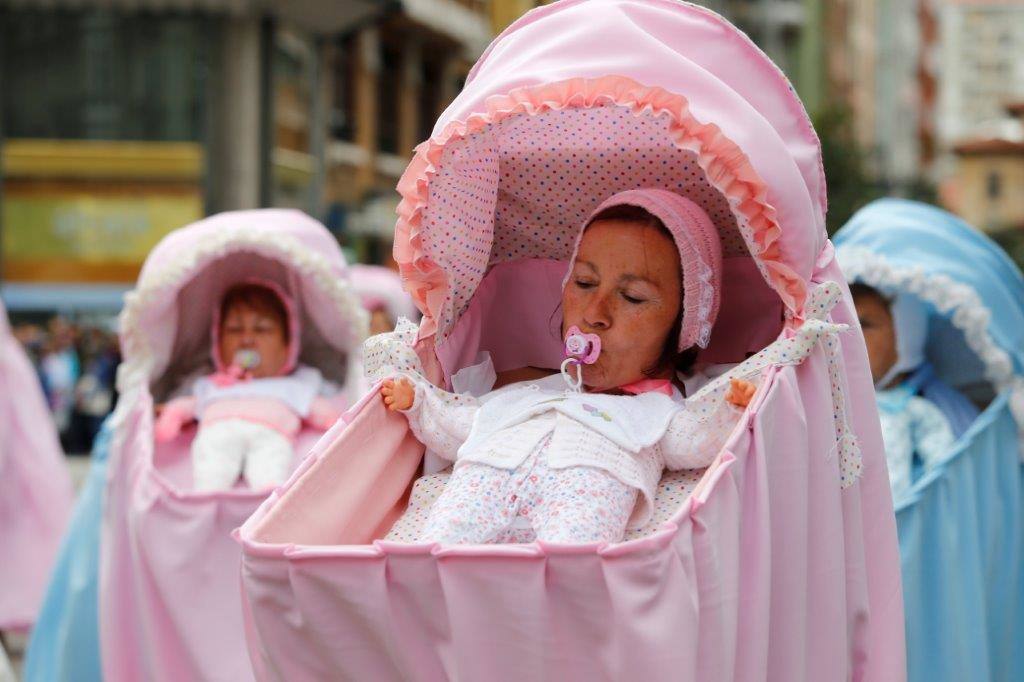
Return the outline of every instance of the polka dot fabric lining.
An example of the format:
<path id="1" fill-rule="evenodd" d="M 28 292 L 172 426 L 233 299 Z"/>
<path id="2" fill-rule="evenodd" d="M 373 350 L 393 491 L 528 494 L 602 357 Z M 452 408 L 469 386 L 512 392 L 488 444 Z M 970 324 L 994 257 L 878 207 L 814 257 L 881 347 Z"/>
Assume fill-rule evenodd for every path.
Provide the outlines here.
<path id="1" fill-rule="evenodd" d="M 694 152 L 676 147 L 669 134 L 670 115 L 636 114 L 624 107 L 608 105 L 508 117 L 492 125 L 485 131 L 448 144 L 429 187 L 429 200 L 423 215 L 423 252 L 449 275 L 448 293 L 438 321 L 442 340 L 466 306 L 490 264 L 535 257 L 568 259 L 581 224 L 601 201 L 617 192 L 645 186 L 671 190 L 700 204 L 719 230 L 725 258 L 750 256 L 739 225 L 725 197 L 709 184 Z"/>
<path id="2" fill-rule="evenodd" d="M 632 540 L 651 535 L 677 513 L 692 493 L 707 469 L 694 469 L 677 471 L 666 471 L 661 480 L 656 496 L 652 518 L 642 527 L 627 530 L 624 540 Z M 422 477 L 414 483 L 407 510 L 392 527 L 384 539 L 390 541 L 415 544 L 426 521 L 430 508 L 440 495 L 451 473 L 450 469 L 439 473 Z M 532 529 L 516 529 L 508 537 L 520 542 L 532 542 Z"/>
<path id="3" fill-rule="evenodd" d="M 675 147 L 668 136 L 669 116 L 635 115 L 623 107 L 605 106 L 576 110 L 568 117 L 565 112 L 548 111 L 529 117 L 514 117 L 500 121 L 500 192 L 495 214 L 495 234 L 490 263 L 522 258 L 553 257 L 568 258 L 581 224 L 604 199 L 624 190 L 640 187 L 668 189 L 699 203 L 719 230 L 725 257 L 750 255 L 726 199 L 709 184 L 693 152 Z"/>

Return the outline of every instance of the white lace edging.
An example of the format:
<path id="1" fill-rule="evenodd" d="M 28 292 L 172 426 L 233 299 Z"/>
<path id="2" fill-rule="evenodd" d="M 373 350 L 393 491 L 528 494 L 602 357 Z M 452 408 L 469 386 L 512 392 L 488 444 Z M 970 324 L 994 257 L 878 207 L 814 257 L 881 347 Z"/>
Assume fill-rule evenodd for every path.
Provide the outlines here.
<path id="1" fill-rule="evenodd" d="M 133 291 L 126 294 L 124 307 L 119 318 L 124 347 L 125 362 L 118 368 L 117 383 L 119 393 L 130 394 L 149 379 L 156 358 L 153 345 L 139 322 L 143 313 L 175 287 L 188 280 L 211 261 L 217 260 L 232 253 L 248 249 L 283 262 L 288 268 L 310 281 L 336 305 L 347 323 L 348 337 L 345 350 L 357 351 L 368 334 L 369 316 L 349 283 L 332 272 L 331 265 L 325 257 L 289 236 L 277 234 L 254 234 L 241 228 L 224 230 L 204 240 L 201 245 L 157 271 L 144 276 Z M 121 400 L 118 405 L 130 405 L 132 400 Z"/>
<path id="2" fill-rule="evenodd" d="M 1009 407 L 1021 432 L 1021 454 L 1024 459 L 1024 376 L 1015 374 L 1011 356 L 995 342 L 988 330 L 991 314 L 974 289 L 941 273 L 928 273 L 920 266 L 896 267 L 885 256 L 863 248 L 852 247 L 837 250 L 837 256 L 847 280 L 861 282 L 885 293 L 902 292 L 908 293 L 931 305 L 950 320 L 951 324 L 963 333 L 966 343 L 983 364 L 985 379 L 992 383 L 998 392 L 1010 391 Z"/>
<path id="3" fill-rule="evenodd" d="M 376 382 L 398 373 L 408 373 L 421 376 L 425 375 L 422 364 L 414 349 L 418 328 L 417 324 L 404 317 L 400 317 L 393 331 L 369 337 L 363 342 L 363 366 L 364 376 L 371 382 Z"/>
<path id="4" fill-rule="evenodd" d="M 987 330 L 992 315 L 974 289 L 943 274 L 929 274 L 920 266 L 896 268 L 883 256 L 864 249 L 843 249 L 839 255 L 841 268 L 849 281 L 859 281 L 887 293 L 897 291 L 909 293 L 930 304 L 949 319 L 953 325 L 963 333 L 967 344 L 985 366 L 985 376 L 1000 392 L 1011 388 L 1020 377 L 1015 376 L 1011 356 L 997 345 Z"/>

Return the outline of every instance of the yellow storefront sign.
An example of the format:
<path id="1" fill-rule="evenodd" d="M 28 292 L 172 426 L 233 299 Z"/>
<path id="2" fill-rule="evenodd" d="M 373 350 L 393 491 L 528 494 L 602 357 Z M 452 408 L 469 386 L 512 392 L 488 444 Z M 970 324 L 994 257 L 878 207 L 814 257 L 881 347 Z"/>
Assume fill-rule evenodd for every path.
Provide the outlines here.
<path id="1" fill-rule="evenodd" d="M 20 282 L 133 282 L 146 255 L 166 233 L 203 217 L 203 199 L 197 172 L 184 173 L 179 144 L 171 165 L 168 161 L 169 154 L 156 145 L 139 150 L 137 144 L 126 153 L 119 143 L 51 149 L 33 141 L 32 145 L 7 145 L 5 149 L 5 178 L 2 201 L 2 248 L 4 281 Z M 202 153 L 193 146 L 191 167 L 198 171 Z M 104 150 L 119 160 L 117 164 L 99 161 Z"/>
<path id="2" fill-rule="evenodd" d="M 33 194 L 21 197 L 8 190 L 3 197 L 3 237 L 4 279 L 11 281 L 132 281 L 147 254 L 158 241 L 171 230 L 199 219 L 203 214 L 202 198 L 197 190 L 193 194 L 118 196 Z"/>

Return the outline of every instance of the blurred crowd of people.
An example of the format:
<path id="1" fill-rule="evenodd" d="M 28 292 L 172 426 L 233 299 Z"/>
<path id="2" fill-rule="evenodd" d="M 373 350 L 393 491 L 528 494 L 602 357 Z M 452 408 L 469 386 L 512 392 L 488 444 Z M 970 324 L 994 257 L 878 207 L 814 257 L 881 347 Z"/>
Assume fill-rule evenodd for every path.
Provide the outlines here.
<path id="1" fill-rule="evenodd" d="M 117 398 L 115 380 L 117 367 L 121 358 L 117 336 L 110 325 L 102 323 L 76 323 L 56 315 L 43 324 L 27 322 L 13 324 L 13 334 L 26 350 L 36 369 L 65 451 L 70 454 L 87 454 L 103 420 L 113 409 Z"/>

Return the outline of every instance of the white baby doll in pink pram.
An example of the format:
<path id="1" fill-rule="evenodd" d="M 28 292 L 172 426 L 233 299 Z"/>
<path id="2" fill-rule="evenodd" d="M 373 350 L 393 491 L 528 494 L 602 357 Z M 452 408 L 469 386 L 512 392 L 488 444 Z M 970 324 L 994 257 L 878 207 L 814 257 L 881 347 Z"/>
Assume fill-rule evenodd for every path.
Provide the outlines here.
<path id="1" fill-rule="evenodd" d="M 479 399 L 445 392 L 414 373 L 382 384 L 385 405 L 404 411 L 417 438 L 443 458 L 456 462 L 454 473 L 431 510 L 420 540 L 448 543 L 480 543 L 494 541 L 584 543 L 621 541 L 627 525 L 644 526 L 652 516 L 655 494 L 664 469 L 706 468 L 716 456 L 754 392 L 754 384 L 736 379 L 723 401 L 718 395 L 687 403 L 676 385 L 678 371 L 691 371 L 696 349 L 706 347 L 719 305 L 722 273 L 721 247 L 715 226 L 696 202 L 664 189 L 642 189 L 618 193 L 599 205 L 580 232 L 563 286 L 561 309 L 567 356 L 560 375 L 508 385 Z M 524 535 L 522 517 L 530 522 Z"/>
<path id="2" fill-rule="evenodd" d="M 301 331 L 299 317 L 291 297 L 274 281 L 251 278 L 229 287 L 213 311 L 211 356 L 216 372 L 196 379 L 187 396 L 175 398 L 163 408 L 156 426 L 156 438 L 164 443 L 175 438 L 185 424 L 195 419 L 200 425 L 191 448 L 193 463 L 193 488 L 198 491 L 230 489 L 242 474 L 249 487 L 261 489 L 282 483 L 291 471 L 295 439 L 303 424 L 326 432 L 342 413 L 338 386 L 324 379 L 319 370 L 298 363 Z"/>

